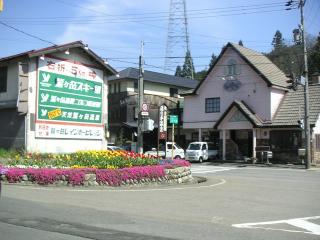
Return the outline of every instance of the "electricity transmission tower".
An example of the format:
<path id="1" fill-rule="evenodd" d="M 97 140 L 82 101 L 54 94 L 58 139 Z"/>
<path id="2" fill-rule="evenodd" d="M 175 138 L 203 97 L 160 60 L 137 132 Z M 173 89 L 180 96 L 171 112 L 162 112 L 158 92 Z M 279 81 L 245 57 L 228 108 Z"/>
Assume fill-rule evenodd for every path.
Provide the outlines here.
<path id="1" fill-rule="evenodd" d="M 184 62 L 185 58 L 187 52 L 190 51 L 189 44 L 188 26 L 186 8 L 186 0 L 170 0 L 169 20 L 168 27 L 168 31 L 166 49 L 166 53 L 164 69 L 164 73 L 171 73 L 175 71 L 177 66 L 182 66 Z M 193 79 L 193 71 L 187 71 L 191 73 L 191 76 L 186 76 Z"/>

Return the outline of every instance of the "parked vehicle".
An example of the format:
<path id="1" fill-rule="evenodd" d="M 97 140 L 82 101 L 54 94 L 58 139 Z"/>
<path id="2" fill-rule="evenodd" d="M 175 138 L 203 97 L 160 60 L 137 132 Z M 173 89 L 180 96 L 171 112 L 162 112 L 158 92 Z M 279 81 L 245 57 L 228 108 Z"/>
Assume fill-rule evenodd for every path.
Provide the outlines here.
<path id="1" fill-rule="evenodd" d="M 124 150 L 124 149 L 118 146 L 107 146 L 107 150 L 116 151 L 120 150 Z"/>
<path id="2" fill-rule="evenodd" d="M 218 153 L 217 147 L 212 143 L 208 142 L 191 142 L 188 147 L 186 151 L 186 160 L 191 161 L 197 161 L 201 163 L 201 162 L 206 161 L 209 159 L 213 159 L 217 157 Z"/>
<path id="3" fill-rule="evenodd" d="M 183 149 L 178 145 L 175 143 L 170 142 L 166 142 L 166 144 L 161 146 L 160 147 L 159 151 L 158 153 L 156 148 L 152 148 L 151 151 L 146 151 L 145 154 L 148 155 L 156 157 L 158 156 L 162 158 L 172 158 L 172 151 L 173 153 L 173 158 L 185 158 L 185 154 Z M 172 149 L 173 146 L 173 151 Z"/>

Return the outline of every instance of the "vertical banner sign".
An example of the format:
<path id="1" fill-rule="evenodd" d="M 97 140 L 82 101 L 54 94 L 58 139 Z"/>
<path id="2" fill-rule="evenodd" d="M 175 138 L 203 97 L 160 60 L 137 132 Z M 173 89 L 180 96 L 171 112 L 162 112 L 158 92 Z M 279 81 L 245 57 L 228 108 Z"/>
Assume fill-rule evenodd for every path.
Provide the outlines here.
<path id="1" fill-rule="evenodd" d="M 51 57 L 45 57 L 44 61 L 39 58 L 37 85 L 37 90 L 36 137 L 43 138 L 64 138 L 87 139 L 103 139 L 102 111 L 103 89 L 103 71 L 80 63 L 75 63 Z"/>
<path id="2" fill-rule="evenodd" d="M 165 105 L 161 105 L 159 109 L 159 139 L 164 139 L 164 141 L 167 137 L 167 106 Z"/>

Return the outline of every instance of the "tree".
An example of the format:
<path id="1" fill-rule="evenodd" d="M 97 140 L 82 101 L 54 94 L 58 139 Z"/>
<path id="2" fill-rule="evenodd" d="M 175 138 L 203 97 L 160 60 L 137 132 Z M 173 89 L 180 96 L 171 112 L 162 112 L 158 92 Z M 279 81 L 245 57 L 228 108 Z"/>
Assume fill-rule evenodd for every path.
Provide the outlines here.
<path id="1" fill-rule="evenodd" d="M 182 77 L 191 78 L 193 79 L 194 77 L 195 70 L 193 62 L 190 51 L 188 50 L 186 53 L 184 64 L 183 63 L 181 74 L 180 76 Z"/>
<path id="2" fill-rule="evenodd" d="M 308 70 L 310 74 L 311 75 L 315 73 L 320 73 L 320 32 L 317 38 L 317 39 L 317 40 L 313 47 L 310 49 L 310 53 L 308 59 L 308 65 L 309 69 Z"/>
<path id="3" fill-rule="evenodd" d="M 241 39 L 238 43 L 238 45 L 243 46 L 244 46 L 243 43 L 243 41 Z"/>
<path id="4" fill-rule="evenodd" d="M 281 48 L 285 46 L 283 36 L 282 38 L 282 34 L 278 29 L 275 34 L 273 39 L 272 44 L 274 48 L 274 50 L 280 49 Z"/>
<path id="5" fill-rule="evenodd" d="M 211 68 L 215 63 L 217 59 L 217 56 L 213 53 L 211 57 L 210 63 L 209 64 L 209 68 Z"/>
<path id="6" fill-rule="evenodd" d="M 204 79 L 207 75 L 207 69 L 203 69 L 205 70 L 202 70 L 198 72 L 195 73 L 194 78 L 196 80 L 200 81 Z"/>
<path id="7" fill-rule="evenodd" d="M 181 66 L 177 66 L 176 69 L 175 76 L 181 76 L 181 72 L 182 72 Z"/>

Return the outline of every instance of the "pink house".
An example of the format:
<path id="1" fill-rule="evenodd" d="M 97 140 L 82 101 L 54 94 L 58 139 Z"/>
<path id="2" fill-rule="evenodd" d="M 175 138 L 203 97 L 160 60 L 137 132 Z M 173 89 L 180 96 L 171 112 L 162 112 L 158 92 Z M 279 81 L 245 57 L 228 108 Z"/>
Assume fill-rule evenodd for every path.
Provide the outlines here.
<path id="1" fill-rule="evenodd" d="M 304 145 L 304 135 L 298 121 L 304 118 L 303 86 L 299 86 L 294 90 L 287 81 L 289 80 L 283 72 L 266 57 L 260 53 L 236 44 L 228 43 L 222 50 L 215 64 L 209 69 L 207 77 L 191 92 L 184 94 L 184 104 L 183 127 L 187 133 L 186 138 L 190 141 L 210 141 L 215 143 L 219 149 L 223 160 L 247 159 L 252 157 L 262 160 L 262 151 L 270 151 L 273 155 L 270 161 L 279 162 L 302 163 L 297 153 Z M 320 121 L 319 117 L 320 109 L 320 88 L 319 79 L 309 85 L 310 93 L 310 118 L 312 142 L 312 156 L 313 162 L 320 161 Z"/>

